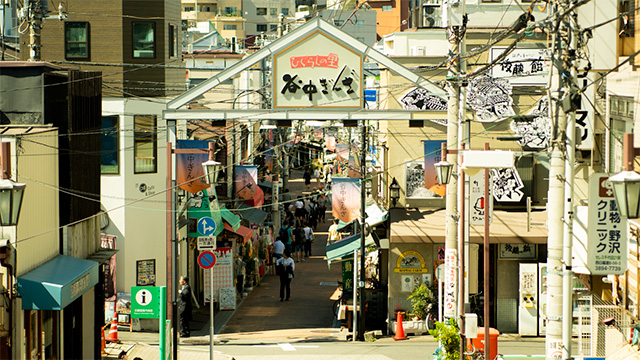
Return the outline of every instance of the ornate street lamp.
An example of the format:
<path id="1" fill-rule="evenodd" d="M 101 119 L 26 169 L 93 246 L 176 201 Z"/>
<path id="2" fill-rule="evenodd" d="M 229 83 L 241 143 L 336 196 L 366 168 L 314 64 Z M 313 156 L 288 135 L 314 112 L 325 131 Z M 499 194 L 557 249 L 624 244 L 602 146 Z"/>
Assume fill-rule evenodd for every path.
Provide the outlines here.
<path id="1" fill-rule="evenodd" d="M 205 180 L 207 184 L 214 185 L 217 183 L 217 179 L 221 163 L 214 160 L 213 143 L 209 142 L 209 157 L 208 161 L 202 163 L 205 175 Z"/>
<path id="2" fill-rule="evenodd" d="M 2 165 L 0 184 L 0 226 L 13 226 L 17 225 L 22 203 L 24 191 L 26 184 L 22 183 L 18 183 L 10 179 L 11 168 L 10 167 L 10 142 L 2 142 L 0 145 L 0 156 Z"/>
<path id="3" fill-rule="evenodd" d="M 449 162 L 443 160 L 433 165 L 435 166 L 438 183 L 441 185 L 445 185 L 449 184 L 452 173 L 453 168 L 453 164 Z"/>
<path id="4" fill-rule="evenodd" d="M 390 183 L 389 192 L 389 196 L 392 202 L 392 203 L 394 207 L 397 203 L 400 197 L 400 186 L 396 179 L 397 178 L 393 178 L 391 185 Z"/>
<path id="5" fill-rule="evenodd" d="M 633 162 L 637 151 L 633 146 L 633 134 L 624 134 L 623 167 L 623 171 L 617 174 L 612 176 L 608 179 L 612 186 L 616 202 L 620 211 L 621 215 L 631 219 L 640 217 L 640 176 L 637 172 L 633 171 Z"/>

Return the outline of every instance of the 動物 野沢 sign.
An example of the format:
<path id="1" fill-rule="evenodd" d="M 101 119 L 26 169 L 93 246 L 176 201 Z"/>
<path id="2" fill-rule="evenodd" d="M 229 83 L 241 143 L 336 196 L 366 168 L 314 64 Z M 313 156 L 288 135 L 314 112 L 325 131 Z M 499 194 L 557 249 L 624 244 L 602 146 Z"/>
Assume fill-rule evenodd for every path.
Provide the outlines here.
<path id="1" fill-rule="evenodd" d="M 316 32 L 274 55 L 274 108 L 297 108 L 304 107 L 327 108 L 363 108 L 362 56 L 348 47 L 320 32 Z"/>

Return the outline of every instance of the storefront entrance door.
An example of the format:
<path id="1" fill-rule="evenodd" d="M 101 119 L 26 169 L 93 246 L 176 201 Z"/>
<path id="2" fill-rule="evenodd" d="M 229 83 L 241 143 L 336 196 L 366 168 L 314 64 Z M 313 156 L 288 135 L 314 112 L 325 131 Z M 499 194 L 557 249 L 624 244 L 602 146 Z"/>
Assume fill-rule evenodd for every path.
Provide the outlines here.
<path id="1" fill-rule="evenodd" d="M 70 359 L 78 359 L 82 358 L 83 350 L 82 352 L 83 346 L 82 341 L 83 337 L 82 328 L 82 297 L 80 297 L 64 308 L 64 318 L 63 322 L 64 326 L 63 333 L 64 345 L 64 357 Z"/>

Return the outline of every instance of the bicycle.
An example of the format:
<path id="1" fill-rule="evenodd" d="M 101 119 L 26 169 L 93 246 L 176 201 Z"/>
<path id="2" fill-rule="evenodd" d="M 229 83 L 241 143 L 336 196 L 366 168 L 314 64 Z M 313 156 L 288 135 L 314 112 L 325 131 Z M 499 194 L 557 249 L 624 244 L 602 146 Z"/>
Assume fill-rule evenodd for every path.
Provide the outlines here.
<path id="1" fill-rule="evenodd" d="M 469 296 L 470 300 L 470 304 L 471 312 L 477 314 L 478 323 L 478 327 L 484 326 L 483 318 L 484 310 L 484 296 L 482 291 L 475 294 L 472 294 Z"/>

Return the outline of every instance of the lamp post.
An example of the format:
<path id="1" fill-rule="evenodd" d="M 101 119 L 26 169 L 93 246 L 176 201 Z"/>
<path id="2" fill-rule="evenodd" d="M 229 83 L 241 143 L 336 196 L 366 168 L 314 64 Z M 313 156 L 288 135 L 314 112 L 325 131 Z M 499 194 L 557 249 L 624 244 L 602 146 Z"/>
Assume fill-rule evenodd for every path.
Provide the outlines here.
<path id="1" fill-rule="evenodd" d="M 11 178 L 11 155 L 9 142 L 0 142 L 0 226 L 13 226 L 17 225 L 25 188 L 26 184 L 14 182 Z M 9 299 L 8 306 L 8 326 L 10 330 L 9 335 L 9 339 L 15 340 L 14 334 L 16 330 L 13 322 L 14 302 L 14 293 L 12 281 L 17 267 L 16 260 L 16 256 L 10 257 L 9 255 L 11 244 L 9 239 L 0 249 L 0 265 L 7 267 L 7 287 Z M 15 355 L 12 351 L 13 340 L 7 347 L 8 356 Z"/>
<path id="2" fill-rule="evenodd" d="M 400 186 L 398 182 L 395 177 L 394 177 L 390 185 L 389 190 L 389 196 L 393 206 L 395 207 L 395 206 L 399 200 L 400 196 Z"/>
<path id="3" fill-rule="evenodd" d="M 221 163 L 214 161 L 214 145 L 210 142 L 208 147 L 209 155 L 208 161 L 202 163 L 205 175 L 205 181 L 213 187 L 213 192 L 216 198 L 215 201 L 217 201 L 217 196 L 215 188 L 215 184 L 217 183 L 217 179 Z M 210 292 L 211 290 L 210 299 L 210 359 L 213 360 L 214 356 L 214 312 L 213 289 L 213 285 L 214 281 L 213 276 L 213 269 L 209 269 L 210 277 Z"/>
<path id="4" fill-rule="evenodd" d="M 623 171 L 613 176 L 609 177 L 609 181 L 612 185 L 615 199 L 622 216 L 629 218 L 638 218 L 640 214 L 640 174 L 634 171 L 634 157 L 640 155 L 640 149 L 634 148 L 633 141 L 634 138 L 632 133 L 628 134 L 624 134 L 623 151 Z"/>

